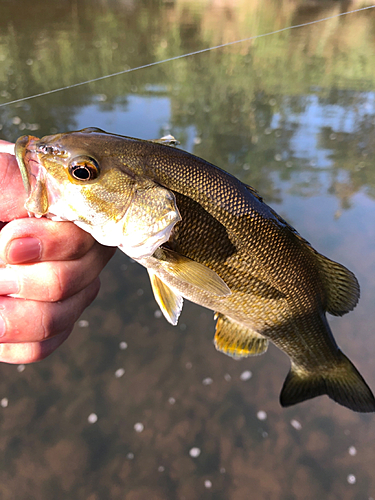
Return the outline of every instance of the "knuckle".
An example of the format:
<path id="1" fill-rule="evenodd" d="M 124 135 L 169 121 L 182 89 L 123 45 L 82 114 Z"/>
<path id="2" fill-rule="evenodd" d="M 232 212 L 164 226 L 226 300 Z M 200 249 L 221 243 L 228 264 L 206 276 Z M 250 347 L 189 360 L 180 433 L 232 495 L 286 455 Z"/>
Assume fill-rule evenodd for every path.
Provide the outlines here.
<path id="1" fill-rule="evenodd" d="M 45 300 L 49 302 L 56 302 L 64 300 L 65 298 L 69 296 L 69 292 L 72 284 L 72 280 L 69 280 L 69 277 L 66 271 L 60 266 L 51 266 L 50 273 L 50 277 L 48 281 L 48 285 L 45 289 L 46 296 Z"/>
<path id="2" fill-rule="evenodd" d="M 49 318 L 47 316 L 43 308 L 41 308 L 40 311 L 40 324 L 39 328 L 40 332 L 38 336 L 42 340 L 44 340 L 50 336 L 52 332 L 51 329 L 51 322 Z"/>
<path id="3" fill-rule="evenodd" d="M 70 250 L 69 259 L 74 260 L 81 258 L 87 253 L 91 250 L 95 243 L 91 235 L 78 228 L 77 226 L 74 226 L 79 232 L 74 239 L 74 244 L 70 246 Z"/>
<path id="4" fill-rule="evenodd" d="M 57 257 L 66 260 L 76 260 L 84 256 L 91 249 L 95 242 L 91 235 L 70 222 L 64 222 L 64 223 L 52 221 L 48 221 L 47 226 L 47 231 L 48 237 L 46 240 L 46 250 L 45 248 L 46 258 L 52 255 L 55 260 Z"/>

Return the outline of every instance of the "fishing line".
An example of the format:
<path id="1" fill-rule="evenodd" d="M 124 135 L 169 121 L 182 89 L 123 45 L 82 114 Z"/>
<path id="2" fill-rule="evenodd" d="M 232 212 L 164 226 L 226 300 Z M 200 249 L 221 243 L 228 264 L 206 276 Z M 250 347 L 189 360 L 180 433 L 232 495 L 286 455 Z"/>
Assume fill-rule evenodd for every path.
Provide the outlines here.
<path id="1" fill-rule="evenodd" d="M 0 104 L 1 107 L 17 103 L 69 89 L 75 88 L 80 86 L 110 78 L 150 67 L 200 54 L 221 48 L 222 48 L 268 36 L 294 29 L 303 27 L 315 24 L 351 14 L 375 8 L 375 5 L 372 5 L 341 13 L 321 19 L 287 27 L 263 34 L 253 36 L 243 39 L 228 42 L 196 51 L 172 57 L 162 60 L 127 69 L 92 79 L 37 94 Z"/>

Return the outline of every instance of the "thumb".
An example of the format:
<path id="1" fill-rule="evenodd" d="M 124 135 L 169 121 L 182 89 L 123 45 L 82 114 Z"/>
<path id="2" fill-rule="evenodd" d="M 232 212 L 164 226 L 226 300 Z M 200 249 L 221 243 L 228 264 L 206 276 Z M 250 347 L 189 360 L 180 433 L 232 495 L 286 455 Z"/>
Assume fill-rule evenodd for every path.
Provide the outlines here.
<path id="1" fill-rule="evenodd" d="M 13 144 L 5 141 L 0 140 L 0 191 L 1 195 L 0 204 L 0 221 L 7 222 L 17 218 L 27 217 L 27 212 L 24 207 L 26 196 L 22 181 L 21 175 L 19 171 L 16 159 L 14 155 L 10 154 L 13 149 Z"/>

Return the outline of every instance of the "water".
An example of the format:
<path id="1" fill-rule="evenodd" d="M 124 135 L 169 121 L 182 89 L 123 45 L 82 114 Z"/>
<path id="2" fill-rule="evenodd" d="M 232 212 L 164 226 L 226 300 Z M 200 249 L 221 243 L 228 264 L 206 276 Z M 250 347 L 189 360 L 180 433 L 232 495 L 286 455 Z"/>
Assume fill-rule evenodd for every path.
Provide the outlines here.
<path id="1" fill-rule="evenodd" d="M 274 347 L 263 356 L 237 362 L 215 351 L 213 344 L 214 322 L 211 312 L 186 302 L 178 326 L 173 328 L 158 313 L 144 269 L 118 253 L 103 272 L 101 294 L 82 317 L 68 341 L 51 357 L 38 364 L 19 367 L 1 364 L 0 389 L 0 493 L 2 499 L 88 499 L 164 500 L 227 499 L 236 500 L 375 499 L 374 457 L 375 416 L 355 414 L 323 397 L 283 410 L 277 400 L 290 361 Z M 373 166 L 375 127 L 375 81 L 373 32 L 375 12 L 366 11 L 176 61 L 13 105 L 0 108 L 1 139 L 14 140 L 23 133 L 42 135 L 94 125 L 115 133 L 150 139 L 172 133 L 186 149 L 222 167 L 258 189 L 266 200 L 322 253 L 354 270 L 361 284 L 361 301 L 355 310 L 343 318 L 329 318 L 336 338 L 374 390 L 375 258 L 375 179 Z M 0 103 L 181 54 L 337 14 L 348 8 L 345 2 L 231 2 L 157 1 L 10 2 L 0 1 Z M 352 1 L 350 8 L 364 5 Z"/>

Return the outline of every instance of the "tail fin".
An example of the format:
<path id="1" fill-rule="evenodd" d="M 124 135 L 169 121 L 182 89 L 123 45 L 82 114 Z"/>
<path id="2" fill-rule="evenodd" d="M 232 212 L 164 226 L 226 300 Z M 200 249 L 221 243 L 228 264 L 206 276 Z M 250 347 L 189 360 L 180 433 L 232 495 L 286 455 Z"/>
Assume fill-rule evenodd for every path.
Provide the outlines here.
<path id="1" fill-rule="evenodd" d="M 339 360 L 332 369 L 315 373 L 299 369 L 296 365 L 292 363 L 291 369 L 284 383 L 280 396 L 280 402 L 283 407 L 290 406 L 318 396 L 326 394 L 336 402 L 357 412 L 375 412 L 375 399 L 370 389 L 358 371 L 348 358 L 339 350 Z"/>

